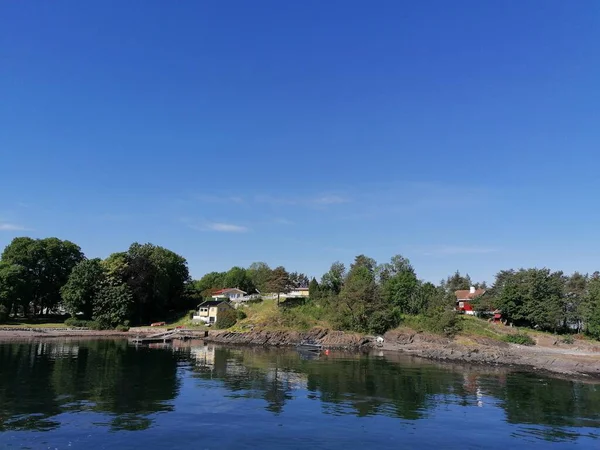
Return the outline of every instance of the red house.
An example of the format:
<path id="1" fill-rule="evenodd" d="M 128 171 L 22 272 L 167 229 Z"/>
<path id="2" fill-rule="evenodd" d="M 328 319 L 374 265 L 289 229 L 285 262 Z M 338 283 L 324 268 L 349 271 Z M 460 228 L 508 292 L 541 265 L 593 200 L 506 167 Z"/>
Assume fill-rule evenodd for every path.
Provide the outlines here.
<path id="1" fill-rule="evenodd" d="M 472 304 L 472 300 L 486 293 L 486 289 L 476 289 L 472 286 L 467 290 L 459 290 L 455 291 L 456 299 L 456 307 L 457 311 L 470 315 L 474 315 Z"/>

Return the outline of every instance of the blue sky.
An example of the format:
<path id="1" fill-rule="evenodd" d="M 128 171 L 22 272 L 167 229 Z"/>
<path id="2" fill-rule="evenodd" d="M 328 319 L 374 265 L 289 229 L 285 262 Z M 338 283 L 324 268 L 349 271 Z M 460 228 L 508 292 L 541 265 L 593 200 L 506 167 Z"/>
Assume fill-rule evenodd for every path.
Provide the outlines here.
<path id="1" fill-rule="evenodd" d="M 479 280 L 491 280 L 498 269 L 535 266 L 589 272 L 600 269 L 600 200 L 600 2 L 582 1 L 341 1 L 68 1 L 4 1 L 0 8 L 0 247 L 16 236 L 59 237 L 77 242 L 89 257 L 104 257 L 137 241 L 163 245 L 187 257 L 193 276 L 259 260 L 320 276 L 335 259 L 348 263 L 362 252 L 382 262 L 398 252 L 411 260 L 421 278 L 436 281 L 458 269 Z"/>

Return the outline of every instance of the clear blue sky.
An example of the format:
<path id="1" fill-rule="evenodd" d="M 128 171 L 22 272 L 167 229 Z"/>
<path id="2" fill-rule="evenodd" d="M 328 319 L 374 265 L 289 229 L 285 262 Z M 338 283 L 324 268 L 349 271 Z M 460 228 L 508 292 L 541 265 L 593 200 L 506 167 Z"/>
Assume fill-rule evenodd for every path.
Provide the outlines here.
<path id="1" fill-rule="evenodd" d="M 0 247 L 18 235 L 63 237 L 78 243 L 89 257 L 104 257 L 137 241 L 163 245 L 187 257 L 193 277 L 258 260 L 319 276 L 336 259 L 347 263 L 363 252 L 381 262 L 398 253 L 409 257 L 421 278 L 436 281 L 458 269 L 488 282 L 499 269 L 538 266 L 589 272 L 600 269 L 600 2 L 552 0 L 520 1 L 189 1 L 6 1 L 0 3 Z"/>

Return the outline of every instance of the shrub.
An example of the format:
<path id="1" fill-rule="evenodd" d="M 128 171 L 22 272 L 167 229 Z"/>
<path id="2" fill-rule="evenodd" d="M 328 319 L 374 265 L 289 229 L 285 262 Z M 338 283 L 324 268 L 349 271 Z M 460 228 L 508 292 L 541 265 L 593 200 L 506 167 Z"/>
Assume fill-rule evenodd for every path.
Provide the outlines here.
<path id="1" fill-rule="evenodd" d="M 123 332 L 127 332 L 129 331 L 129 327 L 125 325 L 119 325 L 115 328 L 117 332 L 118 331 Z"/>
<path id="2" fill-rule="evenodd" d="M 519 333 L 515 334 L 511 334 L 507 335 L 504 337 L 504 341 L 515 344 L 524 345 L 528 346 L 535 345 L 535 342 L 528 334 L 524 333 Z"/>
<path id="3" fill-rule="evenodd" d="M 189 319 L 191 319 L 196 315 L 197 311 L 195 310 L 190 310 L 189 309 L 188 314 Z"/>
<path id="4" fill-rule="evenodd" d="M 0 323 L 3 323 L 7 321 L 8 319 L 8 310 L 4 305 L 0 305 Z"/>
<path id="5" fill-rule="evenodd" d="M 370 316 L 368 320 L 368 327 L 370 332 L 377 334 L 383 334 L 387 331 L 398 326 L 401 321 L 401 317 L 399 309 L 387 309 L 383 310 L 378 310 L 373 312 Z"/>
<path id="6" fill-rule="evenodd" d="M 68 327 L 83 328 L 87 328 L 88 326 L 88 321 L 84 320 L 77 319 L 76 317 L 72 317 L 64 321 L 65 325 L 70 326 Z"/>
<path id="7" fill-rule="evenodd" d="M 101 330 L 106 329 L 101 326 L 101 324 L 95 321 L 89 321 L 77 319 L 72 317 L 68 319 L 64 322 L 66 326 L 77 328 L 87 328 L 93 330 Z"/>
<path id="8" fill-rule="evenodd" d="M 575 339 L 574 338 L 572 335 L 565 335 L 561 340 L 562 343 L 572 345 L 570 344 L 574 344 Z"/>
<path id="9" fill-rule="evenodd" d="M 242 310 L 237 308 L 236 313 L 237 320 L 243 320 L 247 318 L 247 314 Z"/>
<path id="10" fill-rule="evenodd" d="M 429 309 L 424 319 L 423 323 L 427 331 L 439 334 L 444 334 L 447 336 L 453 336 L 459 332 L 462 327 L 462 323 L 456 311 L 439 307 L 435 307 Z"/>
<path id="11" fill-rule="evenodd" d="M 236 311 L 232 309 L 224 309 L 226 310 L 219 311 L 215 325 L 218 329 L 226 329 L 231 327 L 235 325 L 237 321 Z"/>

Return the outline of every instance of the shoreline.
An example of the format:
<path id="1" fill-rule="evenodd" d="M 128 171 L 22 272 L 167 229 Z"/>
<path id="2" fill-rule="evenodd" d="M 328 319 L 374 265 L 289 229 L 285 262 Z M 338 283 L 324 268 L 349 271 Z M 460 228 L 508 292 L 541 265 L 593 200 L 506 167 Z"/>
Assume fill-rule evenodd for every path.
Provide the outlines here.
<path id="1" fill-rule="evenodd" d="M 309 339 L 319 343 L 326 349 L 335 349 L 351 351 L 378 351 L 382 354 L 402 354 L 435 361 L 495 367 L 505 367 L 546 373 L 555 375 L 576 377 L 585 380 L 600 380 L 600 344 L 583 341 L 570 345 L 561 343 L 551 336 L 536 337 L 537 346 L 524 346 L 502 342 L 479 336 L 460 336 L 451 338 L 405 329 L 392 330 L 385 334 L 383 344 L 377 345 L 372 337 L 355 333 L 316 328 L 305 332 L 291 330 L 271 331 L 264 330 L 243 332 L 235 332 L 224 330 L 210 330 L 207 336 L 199 332 L 197 339 L 215 344 L 291 348 L 301 341 Z M 147 335 L 161 331 L 163 329 L 133 328 L 128 332 L 68 329 L 50 328 L 51 329 L 22 327 L 16 328 L 0 327 L 0 343 L 4 342 L 69 338 L 83 339 L 130 338 Z"/>

